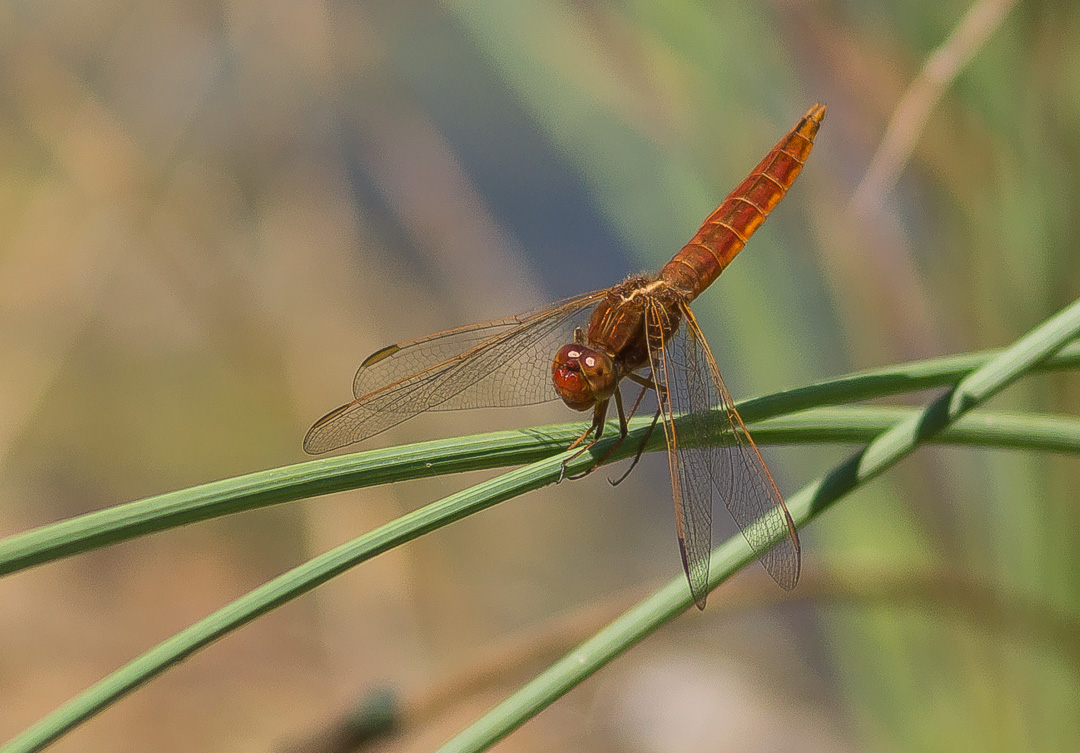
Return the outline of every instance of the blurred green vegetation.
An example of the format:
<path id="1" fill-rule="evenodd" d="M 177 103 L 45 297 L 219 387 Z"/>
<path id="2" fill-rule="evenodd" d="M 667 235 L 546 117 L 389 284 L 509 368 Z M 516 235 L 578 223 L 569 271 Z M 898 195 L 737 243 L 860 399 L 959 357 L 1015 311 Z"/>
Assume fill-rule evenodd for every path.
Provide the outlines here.
<path id="1" fill-rule="evenodd" d="M 657 268 L 815 100 L 830 108 L 809 166 L 774 215 L 695 309 L 736 398 L 769 392 L 858 368 L 1006 344 L 1080 295 L 1076 242 L 1080 229 L 1080 4 L 1067 0 L 1016 5 L 942 93 L 897 183 L 867 215 L 849 203 L 907 87 L 973 5 L 959 2 L 582 2 L 78 3 L 9 3 L 0 12 L 0 525 L 3 534 L 154 493 L 301 459 L 300 440 L 311 421 L 343 400 L 358 361 L 383 344 L 519 310 Z M 664 462 L 648 462 L 615 491 L 599 477 L 540 491 L 378 559 L 180 666 L 57 745 L 58 750 L 113 750 L 120 738 L 153 750 L 261 750 L 383 680 L 408 689 L 429 686 L 490 641 L 628 586 L 660 582 L 679 570 Z M 979 618 L 877 602 L 871 606 L 786 607 L 739 618 L 688 620 L 649 642 L 507 740 L 499 750 L 701 750 L 723 747 L 906 750 L 1072 750 L 1080 746 L 1080 681 L 1068 659 Z M 354 493 L 164 534 L 0 581 L 0 695 L 14 699 L 0 715 L 3 740 L 133 655 L 286 568 L 468 482 L 444 479 Z M 1074 457 L 929 448 L 821 518 L 803 537 L 806 560 L 937 567 L 998 594 L 1066 614 L 1080 613 L 1080 469 Z M 566 418 L 558 409 L 427 418 L 388 433 L 384 444 Z M 992 407 L 1078 414 L 1080 382 L 1069 372 L 1029 378 L 992 401 Z M 845 453 L 802 449 L 768 454 L 782 490 L 791 492 Z M 503 693 L 470 699 L 400 749 L 431 749 Z"/>

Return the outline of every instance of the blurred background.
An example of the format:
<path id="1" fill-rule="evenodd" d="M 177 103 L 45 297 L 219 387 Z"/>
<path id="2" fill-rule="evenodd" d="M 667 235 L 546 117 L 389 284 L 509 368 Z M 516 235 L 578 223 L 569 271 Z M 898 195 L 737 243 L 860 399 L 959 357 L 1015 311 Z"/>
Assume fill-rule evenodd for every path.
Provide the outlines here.
<path id="1" fill-rule="evenodd" d="M 305 460 L 300 441 L 312 421 L 349 398 L 353 371 L 366 354 L 388 343 L 515 312 L 658 268 L 813 102 L 828 102 L 828 116 L 807 169 L 765 227 L 694 308 L 736 399 L 767 393 L 859 368 L 1005 345 L 1080 295 L 1076 240 L 1080 222 L 1080 4 L 1067 0 L 1016 4 L 961 1 L 579 2 L 387 1 L 140 2 L 49 0 L 0 6 L 0 535 L 214 479 Z M 1080 611 L 1080 466 L 1075 458 L 956 449 L 926 449 L 831 510 L 803 533 L 806 575 L 800 600 L 786 604 L 756 566 L 730 584 L 753 608 L 734 609 L 718 591 L 705 614 L 686 614 L 497 746 L 498 751 L 1075 750 L 1080 743 L 1080 683 L 1075 646 L 1044 639 L 1037 626 Z M 380 557 L 199 653 L 58 742 L 55 750 L 263 751 L 311 738 L 378 689 L 391 688 L 416 714 L 379 751 L 431 750 L 532 675 L 542 659 L 571 646 L 582 629 L 680 572 L 665 462 L 651 457 L 615 490 L 602 474 L 534 492 Z M 290 567 L 484 477 L 478 473 L 336 495 L 174 530 L 0 580 L 0 739 L 6 739 L 139 653 Z M 986 32 L 940 95 L 897 178 L 863 181 L 891 119 L 912 123 L 903 95 L 976 5 Z M 574 418 L 564 407 L 432 415 L 387 431 L 365 448 Z M 995 400 L 990 408 L 1077 413 L 1080 385 L 1073 373 L 1028 378 Z M 852 448 L 767 448 L 780 489 L 790 494 Z M 719 509 L 716 539 L 732 532 Z M 896 599 L 882 583 L 909 587 Z"/>

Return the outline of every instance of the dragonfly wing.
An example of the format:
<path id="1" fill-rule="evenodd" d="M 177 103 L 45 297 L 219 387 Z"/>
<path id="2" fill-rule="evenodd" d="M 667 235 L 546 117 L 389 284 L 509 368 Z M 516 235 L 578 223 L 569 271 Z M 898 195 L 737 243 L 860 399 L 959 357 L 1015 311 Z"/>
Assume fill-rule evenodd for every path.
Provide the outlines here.
<path id="1" fill-rule="evenodd" d="M 523 321 L 523 316 L 485 322 L 442 332 L 417 339 L 384 347 L 368 356 L 361 364 L 354 378 L 353 387 L 354 398 L 361 398 L 405 376 L 418 373 L 440 364 L 520 326 Z"/>
<path id="2" fill-rule="evenodd" d="M 316 422 L 304 440 L 305 450 L 313 454 L 326 452 L 370 437 L 425 411 L 529 405 L 557 398 L 551 380 L 551 360 L 560 346 L 573 341 L 574 329 L 585 325 L 594 305 L 607 293 L 599 291 L 519 317 L 465 327 L 385 348 L 366 358 L 353 382 L 357 398 Z"/>
<path id="3" fill-rule="evenodd" d="M 689 307 L 682 306 L 684 324 L 674 350 L 683 362 L 678 372 L 685 375 L 685 389 L 675 389 L 672 399 L 675 411 L 684 411 L 692 417 L 684 434 L 684 445 L 700 446 L 699 459 L 703 459 L 714 490 L 721 498 L 751 547 L 772 578 L 785 590 L 794 589 L 800 570 L 800 553 L 797 531 L 785 504 L 724 383 L 709 347 Z"/>
<path id="4" fill-rule="evenodd" d="M 711 547 L 712 491 L 708 465 L 713 459 L 708 449 L 691 440 L 710 433 L 718 422 L 708 411 L 700 411 L 687 416 L 676 426 L 675 420 L 691 401 L 690 393 L 700 393 L 701 389 L 694 381 L 697 374 L 686 369 L 684 354 L 678 344 L 686 339 L 681 335 L 686 325 L 681 325 L 669 344 L 663 337 L 662 323 L 668 314 L 659 306 L 650 306 L 646 311 L 646 324 L 650 345 L 650 362 L 667 443 L 669 466 L 674 502 L 676 527 L 684 569 L 695 604 L 704 610 L 707 594 Z"/>

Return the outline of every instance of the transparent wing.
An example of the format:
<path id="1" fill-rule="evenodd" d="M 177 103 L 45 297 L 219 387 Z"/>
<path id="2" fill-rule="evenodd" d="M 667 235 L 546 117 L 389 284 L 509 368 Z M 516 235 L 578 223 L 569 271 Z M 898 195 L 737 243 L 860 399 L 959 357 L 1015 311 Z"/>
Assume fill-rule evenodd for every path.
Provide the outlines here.
<path id="1" fill-rule="evenodd" d="M 797 584 L 800 567 L 799 546 L 796 529 L 780 494 L 733 403 L 706 342 L 689 308 L 681 305 L 682 324 L 667 344 L 650 337 L 650 356 L 656 377 L 667 438 L 677 525 L 684 566 L 696 605 L 703 609 L 706 600 L 711 546 L 711 514 L 713 493 L 719 495 L 766 570 L 781 587 L 790 590 Z M 658 317 L 664 315 L 661 310 L 646 323 L 651 332 L 659 333 Z M 678 414 L 684 414 L 677 428 L 674 421 Z"/>
<path id="2" fill-rule="evenodd" d="M 711 548 L 711 475 L 708 469 L 711 458 L 707 448 L 690 446 L 689 437 L 697 437 L 715 432 L 720 423 L 705 411 L 695 411 L 677 428 L 674 419 L 685 409 L 689 394 L 702 392 L 691 382 L 695 377 L 700 379 L 700 374 L 688 372 L 685 366 L 685 355 L 677 345 L 684 340 L 685 325 L 681 325 L 670 342 L 664 340 L 661 323 L 667 315 L 662 308 L 650 306 L 646 312 L 646 326 L 650 347 L 650 360 L 667 443 L 669 466 L 674 501 L 676 528 L 684 568 L 695 603 L 701 610 L 705 607 Z"/>
<path id="3" fill-rule="evenodd" d="M 532 321 L 538 312 L 531 312 L 517 316 L 474 324 L 441 332 L 416 339 L 384 347 L 365 358 L 354 377 L 353 388 L 354 398 L 362 398 L 405 376 L 417 374 L 468 352 L 480 345 Z M 545 307 L 545 311 L 561 308 L 560 303 L 553 306 Z"/>
<path id="4" fill-rule="evenodd" d="M 574 328 L 586 326 L 592 308 L 607 292 L 598 291 L 529 314 L 450 330 L 376 351 L 363 362 L 354 380 L 355 400 L 335 410 L 314 424 L 305 438 L 304 449 L 313 454 L 330 451 L 373 436 L 425 411 L 529 405 L 557 398 L 551 379 L 551 361 L 559 347 L 573 340 Z"/>

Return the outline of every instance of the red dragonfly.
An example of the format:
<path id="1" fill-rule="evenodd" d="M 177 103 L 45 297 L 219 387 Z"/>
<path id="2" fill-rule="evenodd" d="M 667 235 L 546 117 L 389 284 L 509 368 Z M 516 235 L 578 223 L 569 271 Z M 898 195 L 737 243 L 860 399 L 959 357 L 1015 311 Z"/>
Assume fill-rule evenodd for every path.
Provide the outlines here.
<path id="1" fill-rule="evenodd" d="M 791 186 L 809 155 L 827 108 L 817 103 L 701 226 L 695 236 L 655 275 L 636 275 L 617 285 L 518 316 L 449 330 L 381 349 L 364 359 L 353 381 L 354 400 L 315 422 L 304 440 L 304 450 L 315 455 L 369 438 L 425 411 L 518 406 L 561 398 L 572 410 L 593 410 L 592 423 L 571 447 L 593 438 L 581 451 L 591 448 L 602 434 L 610 402 L 614 400 L 620 423 L 620 440 L 627 435 L 627 419 L 619 385 L 624 378 L 643 387 L 631 415 L 647 389 L 655 390 L 667 443 L 678 539 L 691 593 L 699 609 L 705 606 L 711 546 L 712 498 L 720 496 L 767 571 L 783 589 L 794 589 L 800 572 L 799 541 L 794 523 L 722 380 L 719 369 L 689 306 L 720 274 Z"/>

